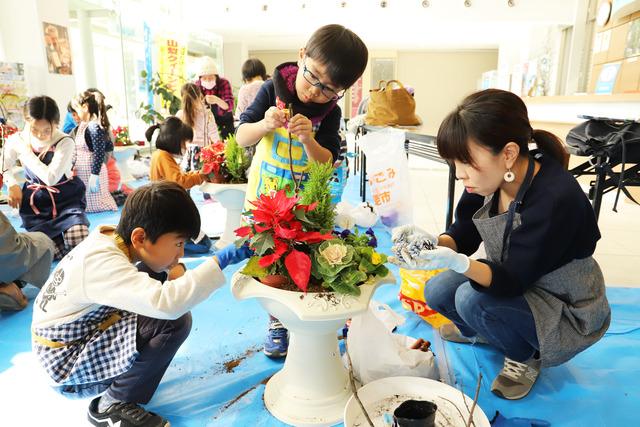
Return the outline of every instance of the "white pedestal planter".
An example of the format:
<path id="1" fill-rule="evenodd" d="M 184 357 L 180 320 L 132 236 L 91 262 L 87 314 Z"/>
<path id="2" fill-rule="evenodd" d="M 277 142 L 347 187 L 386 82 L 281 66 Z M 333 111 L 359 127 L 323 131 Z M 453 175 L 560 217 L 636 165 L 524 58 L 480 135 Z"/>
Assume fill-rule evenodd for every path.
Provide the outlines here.
<path id="1" fill-rule="evenodd" d="M 214 197 L 222 206 L 226 211 L 226 218 L 224 230 L 222 235 L 215 245 L 217 248 L 221 248 L 235 241 L 236 237 L 234 232 L 240 225 L 241 216 L 243 208 L 247 184 L 226 184 L 204 183 L 199 187 L 203 193 L 207 193 Z"/>
<path id="2" fill-rule="evenodd" d="M 264 398 L 265 405 L 271 414 L 283 422 L 297 426 L 330 426 L 341 422 L 345 405 L 352 394 L 347 372 L 341 360 L 337 339 L 337 332 L 344 324 L 347 319 L 366 311 L 373 292 L 382 284 L 396 282 L 392 275 L 371 284 L 361 286 L 361 295 L 357 297 L 326 292 L 322 294 L 292 292 L 269 287 L 241 273 L 236 273 L 232 279 L 232 293 L 236 299 L 257 298 L 265 310 L 280 320 L 290 333 L 288 353 L 283 368 L 266 383 Z"/>
<path id="3" fill-rule="evenodd" d="M 129 159 L 133 157 L 136 152 L 137 152 L 139 147 L 134 145 L 130 145 L 128 146 L 115 146 L 113 154 L 115 159 L 119 170 L 121 175 L 121 182 L 124 183 L 133 180 L 134 178 L 129 171 L 128 165 L 127 163 Z"/>

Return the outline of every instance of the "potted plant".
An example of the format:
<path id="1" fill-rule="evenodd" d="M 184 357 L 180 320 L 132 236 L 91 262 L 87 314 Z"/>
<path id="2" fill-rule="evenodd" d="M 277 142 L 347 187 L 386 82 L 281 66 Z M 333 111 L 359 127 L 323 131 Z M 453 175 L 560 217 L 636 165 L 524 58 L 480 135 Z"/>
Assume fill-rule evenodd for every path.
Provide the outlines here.
<path id="1" fill-rule="evenodd" d="M 134 145 L 134 143 L 130 140 L 128 126 L 119 126 L 112 130 L 115 141 L 114 142 L 114 146 L 125 146 Z"/>
<path id="2" fill-rule="evenodd" d="M 218 142 L 204 147 L 200 150 L 201 169 L 202 173 L 206 175 L 209 181 L 215 183 L 226 183 L 228 180 L 228 172 L 225 163 L 225 148 L 224 143 Z"/>
<path id="3" fill-rule="evenodd" d="M 211 194 L 222 206 L 226 211 L 226 216 L 224 232 L 216 243 L 216 247 L 220 248 L 232 243 L 235 238 L 234 230 L 239 227 L 246 190 L 246 173 L 250 163 L 244 149 L 239 146 L 233 135 L 228 138 L 224 144 L 220 142 L 204 147 L 199 154 L 202 166 L 200 168 L 210 182 L 201 185 L 201 190 L 205 193 Z"/>
<path id="4" fill-rule="evenodd" d="M 329 186 L 330 165 L 312 164 L 307 182 L 300 196 L 287 197 L 285 190 L 262 196 L 253 203 L 254 207 L 249 213 L 249 224 L 235 231 L 240 237 L 238 244 L 248 243 L 256 254 L 248 262 L 244 269 L 233 276 L 231 290 L 236 299 L 256 298 L 266 311 L 279 319 L 290 332 L 290 344 L 283 368 L 268 381 L 264 396 L 265 406 L 277 418 L 286 423 L 296 425 L 333 425 L 341 420 L 345 404 L 352 394 L 346 370 L 340 359 L 336 331 L 343 326 L 346 320 L 367 310 L 370 298 L 377 287 L 384 283 L 396 282 L 385 266 L 386 256 L 375 251 L 376 241 L 373 231 L 332 230 L 334 215 Z M 261 283 L 274 274 L 284 275 L 288 284 L 279 289 Z"/>
<path id="5" fill-rule="evenodd" d="M 161 77 L 159 73 L 156 73 L 156 77 L 149 76 L 145 69 L 140 72 L 140 77 L 146 81 L 148 90 L 152 92 L 156 95 L 160 96 L 162 107 L 171 115 L 175 115 L 180 108 L 181 103 L 180 99 Z M 151 105 L 142 102 L 139 107 L 136 113 L 139 118 L 149 125 L 164 121 L 164 116 Z"/>

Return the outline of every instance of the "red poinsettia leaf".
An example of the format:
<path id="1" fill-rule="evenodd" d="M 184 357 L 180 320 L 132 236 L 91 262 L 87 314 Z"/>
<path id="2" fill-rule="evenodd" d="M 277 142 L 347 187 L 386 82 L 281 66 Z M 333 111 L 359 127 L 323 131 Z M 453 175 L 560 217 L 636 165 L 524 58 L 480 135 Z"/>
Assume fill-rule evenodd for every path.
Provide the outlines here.
<path id="1" fill-rule="evenodd" d="M 271 265 L 280 259 L 288 249 L 288 245 L 280 240 L 277 239 L 274 241 L 275 245 L 274 253 L 269 255 L 263 256 L 259 261 L 259 265 L 262 267 L 267 267 Z"/>
<path id="2" fill-rule="evenodd" d="M 309 205 L 307 205 L 304 207 L 306 211 L 307 212 L 312 211 L 317 207 L 318 203 L 319 202 L 314 202 Z"/>
<path id="3" fill-rule="evenodd" d="M 311 244 L 321 242 L 321 241 L 330 240 L 336 237 L 330 233 L 325 234 L 315 231 L 312 232 L 308 232 L 300 233 L 296 238 L 297 241 L 311 243 Z"/>
<path id="4" fill-rule="evenodd" d="M 311 261 L 309 257 L 306 253 L 295 250 L 292 250 L 285 258 L 285 265 L 290 276 L 294 282 L 302 291 L 307 292 L 311 269 Z"/>
<path id="5" fill-rule="evenodd" d="M 284 239 L 293 239 L 298 235 L 299 231 L 298 229 L 294 228 L 290 228 L 277 224 L 274 229 L 276 237 Z"/>
<path id="6" fill-rule="evenodd" d="M 241 227 L 235 230 L 235 234 L 240 237 L 245 237 L 251 235 L 253 232 L 251 227 L 249 226 L 243 226 L 245 227 Z"/>

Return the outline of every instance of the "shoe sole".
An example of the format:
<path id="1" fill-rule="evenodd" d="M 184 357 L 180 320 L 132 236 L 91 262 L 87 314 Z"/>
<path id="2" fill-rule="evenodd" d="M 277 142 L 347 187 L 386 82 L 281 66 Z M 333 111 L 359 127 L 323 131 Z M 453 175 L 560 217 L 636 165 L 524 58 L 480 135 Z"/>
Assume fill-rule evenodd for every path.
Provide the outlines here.
<path id="1" fill-rule="evenodd" d="M 533 385 L 529 390 L 524 393 L 519 395 L 509 396 L 504 395 L 499 389 L 491 389 L 491 392 L 497 396 L 504 399 L 509 400 L 518 400 L 523 398 L 528 395 L 533 387 Z"/>
<path id="2" fill-rule="evenodd" d="M 287 353 L 286 351 L 284 352 L 268 352 L 265 350 L 263 350 L 263 353 L 268 357 L 272 359 L 278 359 L 286 357 Z"/>
<path id="3" fill-rule="evenodd" d="M 110 427 L 119 426 L 121 422 L 118 422 L 114 423 L 110 420 L 101 420 L 96 418 L 92 416 L 90 412 L 88 412 L 87 415 L 88 419 L 92 424 L 100 427 L 102 426 L 106 427 Z M 171 425 L 169 421 L 166 421 L 161 427 L 170 427 Z"/>

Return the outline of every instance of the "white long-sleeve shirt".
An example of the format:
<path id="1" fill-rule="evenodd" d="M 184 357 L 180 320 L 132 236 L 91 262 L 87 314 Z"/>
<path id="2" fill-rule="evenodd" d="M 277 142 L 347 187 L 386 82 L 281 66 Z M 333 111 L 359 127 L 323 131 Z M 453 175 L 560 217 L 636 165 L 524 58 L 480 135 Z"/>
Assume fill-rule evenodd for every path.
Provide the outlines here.
<path id="1" fill-rule="evenodd" d="M 158 319 L 176 319 L 204 300 L 215 290 L 225 283 L 225 278 L 217 263 L 213 258 L 209 258 L 197 267 L 186 272 L 182 277 L 162 283 L 152 278 L 146 273 L 138 271 L 125 254 L 118 247 L 113 237 L 101 233 L 115 228 L 103 225 L 93 232 L 60 262 L 58 266 L 38 295 L 34 304 L 32 327 L 37 328 L 46 328 L 71 322 L 102 306 L 108 306 Z"/>
<path id="2" fill-rule="evenodd" d="M 56 130 L 49 141 L 43 142 L 31 136 L 30 130 L 26 129 L 9 137 L 4 148 L 4 158 L 0 158 L 0 164 L 4 168 L 7 185 L 12 186 L 17 184 L 17 180 L 11 169 L 16 165 L 16 160 L 20 160 L 21 164 L 30 170 L 46 185 L 54 185 L 64 176 L 70 179 L 73 175 L 72 171 L 75 148 L 75 142 L 65 134 Z M 45 151 L 57 141 L 53 157 L 49 165 L 44 164 L 33 151 L 33 149 Z"/>

